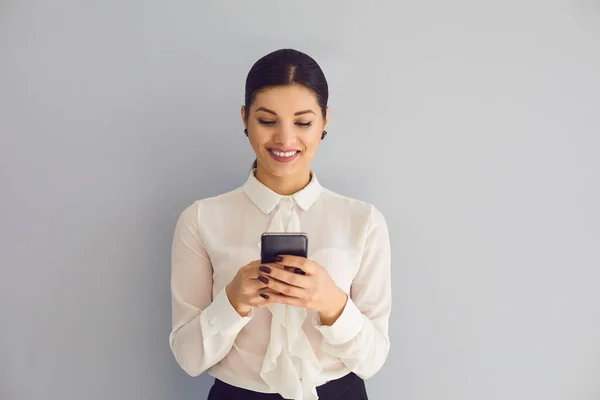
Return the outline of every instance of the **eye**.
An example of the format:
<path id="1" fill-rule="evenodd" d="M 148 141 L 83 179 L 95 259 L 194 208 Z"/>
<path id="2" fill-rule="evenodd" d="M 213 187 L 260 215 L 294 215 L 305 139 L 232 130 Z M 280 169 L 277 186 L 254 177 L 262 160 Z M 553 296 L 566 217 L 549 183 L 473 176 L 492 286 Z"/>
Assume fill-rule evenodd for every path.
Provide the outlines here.
<path id="1" fill-rule="evenodd" d="M 298 122 L 295 124 L 301 127 L 310 127 L 312 123 L 313 122 Z"/>
<path id="2" fill-rule="evenodd" d="M 259 119 L 260 120 L 258 120 L 261 125 L 267 126 L 271 126 L 275 124 L 275 121 Z"/>

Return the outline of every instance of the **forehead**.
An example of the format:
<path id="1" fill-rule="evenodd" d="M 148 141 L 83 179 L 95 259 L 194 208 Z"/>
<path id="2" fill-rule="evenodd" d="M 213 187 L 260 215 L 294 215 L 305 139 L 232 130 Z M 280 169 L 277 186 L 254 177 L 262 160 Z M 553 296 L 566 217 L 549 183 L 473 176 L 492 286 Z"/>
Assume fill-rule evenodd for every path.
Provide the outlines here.
<path id="1" fill-rule="evenodd" d="M 302 85 L 287 85 L 285 86 L 278 86 L 265 89 L 257 93 L 251 108 L 253 110 L 259 107 L 264 107 L 274 111 L 279 114 L 292 113 L 302 110 L 311 109 L 317 114 L 319 107 L 315 94 L 309 89 Z"/>

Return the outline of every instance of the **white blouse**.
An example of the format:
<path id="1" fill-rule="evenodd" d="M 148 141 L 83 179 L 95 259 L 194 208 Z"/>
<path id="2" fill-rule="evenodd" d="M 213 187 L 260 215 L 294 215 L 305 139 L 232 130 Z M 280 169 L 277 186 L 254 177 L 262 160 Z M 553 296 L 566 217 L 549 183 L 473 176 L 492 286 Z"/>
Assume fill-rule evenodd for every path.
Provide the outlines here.
<path id="1" fill-rule="evenodd" d="M 290 196 L 282 196 L 272 191 L 256 179 L 253 170 L 243 187 L 224 194 L 196 201 L 182 212 L 177 223 L 173 240 L 171 284 L 172 300 L 172 329 L 169 340 L 171 349 L 178 363 L 189 375 L 196 376 L 204 372 L 234 386 L 265 393 L 279 393 L 285 398 L 300 400 L 317 398 L 315 387 L 353 372 L 366 380 L 382 368 L 389 351 L 388 323 L 391 310 L 390 247 L 387 225 L 383 215 L 372 205 L 340 195 L 322 187 L 313 172 L 311 182 L 302 190 Z M 321 325 L 317 312 L 281 305 L 253 309 L 246 317 L 240 316 L 231 305 L 224 290 L 239 268 L 260 257 L 260 235 L 268 231 L 302 231 L 308 234 L 308 258 L 323 266 L 337 285 L 349 296 L 343 312 L 332 326 Z"/>

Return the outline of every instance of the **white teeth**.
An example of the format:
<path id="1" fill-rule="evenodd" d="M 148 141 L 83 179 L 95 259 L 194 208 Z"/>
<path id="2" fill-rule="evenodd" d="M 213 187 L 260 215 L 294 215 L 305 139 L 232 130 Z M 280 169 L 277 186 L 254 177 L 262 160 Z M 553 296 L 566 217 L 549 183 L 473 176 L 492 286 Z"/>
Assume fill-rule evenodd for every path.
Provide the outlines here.
<path id="1" fill-rule="evenodd" d="M 281 152 L 274 150 L 270 150 L 272 153 L 280 157 L 290 157 L 296 154 L 296 151 L 286 152 Z"/>

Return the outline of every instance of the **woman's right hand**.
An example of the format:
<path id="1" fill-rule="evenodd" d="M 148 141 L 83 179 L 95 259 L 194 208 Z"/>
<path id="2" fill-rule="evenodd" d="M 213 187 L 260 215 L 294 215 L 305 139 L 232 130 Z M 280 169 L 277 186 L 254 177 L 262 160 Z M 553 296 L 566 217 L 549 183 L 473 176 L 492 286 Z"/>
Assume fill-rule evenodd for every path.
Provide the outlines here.
<path id="1" fill-rule="evenodd" d="M 265 306 L 268 302 L 270 290 L 266 287 L 268 282 L 266 282 L 259 279 L 267 279 L 263 276 L 259 276 L 261 272 L 259 268 L 263 265 L 258 259 L 240 268 L 233 279 L 226 287 L 226 293 L 230 302 L 236 311 L 243 317 L 247 316 L 253 307 L 258 307 Z"/>

